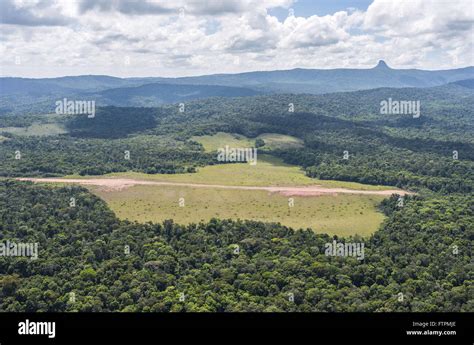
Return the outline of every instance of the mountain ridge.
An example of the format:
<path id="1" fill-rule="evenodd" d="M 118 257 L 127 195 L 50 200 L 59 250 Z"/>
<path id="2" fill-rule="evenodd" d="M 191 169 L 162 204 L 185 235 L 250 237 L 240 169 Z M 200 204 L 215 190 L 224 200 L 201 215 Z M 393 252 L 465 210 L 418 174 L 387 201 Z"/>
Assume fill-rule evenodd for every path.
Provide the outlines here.
<path id="1" fill-rule="evenodd" d="M 260 94 L 323 94 L 367 90 L 386 87 L 393 88 L 415 87 L 420 88 L 434 87 L 466 80 L 474 79 L 474 66 L 457 69 L 432 71 L 413 69 L 393 69 L 384 60 L 380 60 L 376 66 L 368 69 L 305 69 L 299 68 L 290 70 L 258 71 L 233 74 L 216 74 L 190 77 L 168 78 L 160 77 L 124 78 L 102 75 L 69 76 L 54 78 L 27 78 L 5 77 L 0 78 L 0 113 L 37 112 L 50 108 L 54 101 L 66 97 L 80 100 L 95 99 L 103 105 L 150 106 L 213 97 L 235 97 L 252 96 Z M 472 83 L 465 82 L 457 85 L 464 87 Z"/>

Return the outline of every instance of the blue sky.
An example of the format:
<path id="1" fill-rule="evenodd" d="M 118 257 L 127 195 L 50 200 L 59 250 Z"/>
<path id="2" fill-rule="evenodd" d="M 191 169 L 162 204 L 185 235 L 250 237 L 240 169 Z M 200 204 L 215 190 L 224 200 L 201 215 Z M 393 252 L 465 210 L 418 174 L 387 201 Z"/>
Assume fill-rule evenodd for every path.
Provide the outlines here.
<path id="1" fill-rule="evenodd" d="M 354 8 L 365 11 L 373 0 L 333 0 L 329 1 L 315 0 L 300 0 L 291 5 L 296 17 L 297 16 L 308 17 L 314 15 L 322 16 L 336 13 L 334 12 L 342 11 Z M 281 22 L 288 16 L 288 10 L 281 8 L 270 9 L 269 13 L 276 16 Z"/>

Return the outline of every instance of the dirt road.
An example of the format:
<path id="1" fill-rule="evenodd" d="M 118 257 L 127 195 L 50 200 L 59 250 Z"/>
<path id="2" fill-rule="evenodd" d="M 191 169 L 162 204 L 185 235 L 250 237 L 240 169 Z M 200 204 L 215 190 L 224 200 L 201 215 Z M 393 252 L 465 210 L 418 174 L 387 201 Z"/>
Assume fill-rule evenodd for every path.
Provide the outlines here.
<path id="1" fill-rule="evenodd" d="M 200 188 L 231 189 L 242 190 L 258 190 L 267 191 L 271 193 L 278 193 L 287 196 L 317 196 L 330 194 L 335 195 L 340 194 L 355 194 L 378 195 L 384 195 L 389 196 L 392 194 L 406 195 L 412 193 L 400 190 L 357 190 L 342 188 L 333 188 L 323 187 L 319 185 L 299 187 L 257 186 L 239 186 L 225 185 L 203 184 L 153 181 L 120 178 L 88 179 L 45 178 L 17 178 L 17 180 L 24 181 L 30 181 L 38 183 L 70 183 L 84 185 L 89 185 L 101 187 L 108 191 L 117 191 L 137 185 L 164 186 L 174 186 Z"/>

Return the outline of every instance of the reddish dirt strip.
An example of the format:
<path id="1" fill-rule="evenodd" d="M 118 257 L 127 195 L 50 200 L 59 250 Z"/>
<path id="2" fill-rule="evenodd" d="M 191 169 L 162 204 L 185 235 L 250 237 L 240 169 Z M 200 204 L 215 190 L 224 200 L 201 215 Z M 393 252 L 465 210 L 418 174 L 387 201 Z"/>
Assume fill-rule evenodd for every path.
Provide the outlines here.
<path id="1" fill-rule="evenodd" d="M 390 196 L 392 194 L 405 195 L 414 193 L 401 190 L 357 190 L 342 188 L 333 188 L 323 187 L 319 185 L 311 186 L 294 187 L 264 186 L 239 186 L 225 185 L 203 184 L 190 183 L 168 182 L 151 181 L 143 180 L 118 178 L 90 179 L 43 178 L 17 178 L 17 180 L 24 181 L 29 181 L 37 183 L 69 183 L 83 185 L 89 185 L 101 187 L 105 190 L 110 191 L 117 191 L 137 185 L 164 186 L 190 187 L 197 188 L 231 189 L 240 190 L 256 190 L 267 191 L 271 193 L 278 193 L 287 196 L 317 196 L 326 195 L 349 194 L 380 195 Z"/>

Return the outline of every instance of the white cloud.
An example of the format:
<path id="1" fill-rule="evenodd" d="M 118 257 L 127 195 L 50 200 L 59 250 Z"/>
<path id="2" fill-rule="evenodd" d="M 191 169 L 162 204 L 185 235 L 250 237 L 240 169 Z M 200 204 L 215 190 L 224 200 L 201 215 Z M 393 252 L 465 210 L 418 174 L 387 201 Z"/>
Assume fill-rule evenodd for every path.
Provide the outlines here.
<path id="1" fill-rule="evenodd" d="M 348 39 L 350 35 L 346 31 L 341 24 L 338 11 L 336 15 L 323 17 L 313 16 L 306 18 L 298 17 L 300 18 L 292 17 L 288 18 L 283 24 L 284 35 L 282 36 L 281 43 L 281 47 L 299 48 L 314 47 L 331 45 Z"/>
<path id="2" fill-rule="evenodd" d="M 108 74 L 122 76 L 175 76 L 260 70 L 297 68 L 371 67 L 381 58 L 394 67 L 435 69 L 461 67 L 473 64 L 473 30 L 474 14 L 472 1 L 374 1 L 365 12 L 351 9 L 324 16 L 290 17 L 281 22 L 267 11 L 276 7 L 291 8 L 291 0 L 167 1 L 130 1 L 118 0 L 73 2 L 65 0 L 58 1 L 27 0 L 23 1 L 3 0 L 2 15 L 0 57 L 2 75 L 33 76 L 47 76 L 89 74 Z M 21 58 L 21 64 L 14 64 L 17 56 Z"/>

